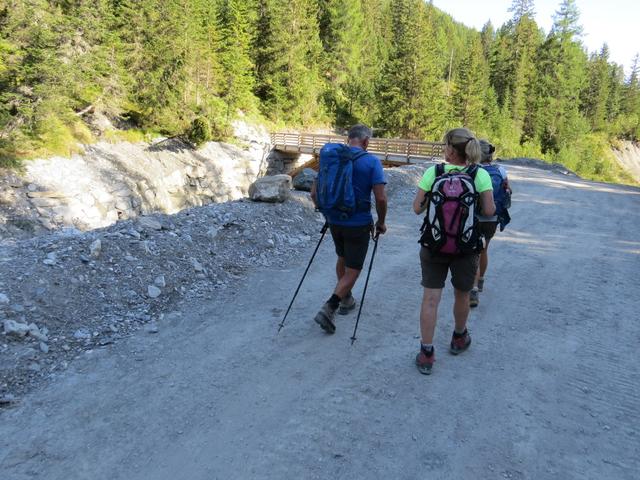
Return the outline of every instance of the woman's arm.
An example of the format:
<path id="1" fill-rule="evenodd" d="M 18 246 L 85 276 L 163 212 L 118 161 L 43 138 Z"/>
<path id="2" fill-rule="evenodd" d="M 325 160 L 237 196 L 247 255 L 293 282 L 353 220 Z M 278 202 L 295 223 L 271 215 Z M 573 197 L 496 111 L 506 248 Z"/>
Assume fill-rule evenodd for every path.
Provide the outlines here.
<path id="1" fill-rule="evenodd" d="M 480 193 L 480 204 L 483 217 L 484 216 L 494 216 L 496 209 L 492 190 L 487 190 Z"/>
<path id="2" fill-rule="evenodd" d="M 416 214 L 420 214 L 426 210 L 427 206 L 426 198 L 427 192 L 418 187 L 413 203 L 413 209 Z"/>

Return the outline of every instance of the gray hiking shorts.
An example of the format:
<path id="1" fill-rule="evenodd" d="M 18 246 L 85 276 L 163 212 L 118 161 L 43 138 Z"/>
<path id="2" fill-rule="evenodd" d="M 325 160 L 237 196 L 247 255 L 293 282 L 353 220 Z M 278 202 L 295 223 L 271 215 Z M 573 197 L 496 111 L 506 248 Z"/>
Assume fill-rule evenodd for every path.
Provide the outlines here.
<path id="1" fill-rule="evenodd" d="M 446 279 L 449 271 L 451 271 L 451 283 L 455 289 L 465 292 L 472 290 L 476 273 L 479 263 L 479 254 L 455 255 L 446 255 L 432 254 L 427 247 L 421 247 L 420 255 L 422 274 L 422 286 L 426 288 L 435 289 L 440 289 L 444 288 Z"/>

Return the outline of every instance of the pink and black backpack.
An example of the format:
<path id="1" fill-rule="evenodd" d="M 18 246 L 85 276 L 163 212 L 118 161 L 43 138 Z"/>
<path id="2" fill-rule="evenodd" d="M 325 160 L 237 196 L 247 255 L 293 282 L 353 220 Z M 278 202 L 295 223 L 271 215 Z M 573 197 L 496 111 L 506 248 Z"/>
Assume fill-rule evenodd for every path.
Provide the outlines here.
<path id="1" fill-rule="evenodd" d="M 427 205 L 426 214 L 421 230 L 420 244 L 434 253 L 453 255 L 479 253 L 483 247 L 482 238 L 476 217 L 479 195 L 476 190 L 474 180 L 478 170 L 478 166 L 474 164 L 461 171 L 455 170 L 445 172 L 445 163 L 436 165 L 435 179 L 430 192 L 426 192 L 425 199 Z"/>

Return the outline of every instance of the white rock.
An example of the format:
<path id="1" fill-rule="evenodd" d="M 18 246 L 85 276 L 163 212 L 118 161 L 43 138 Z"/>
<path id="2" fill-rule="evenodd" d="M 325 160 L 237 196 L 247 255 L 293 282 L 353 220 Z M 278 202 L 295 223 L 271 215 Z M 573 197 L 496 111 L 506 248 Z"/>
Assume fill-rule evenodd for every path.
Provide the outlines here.
<path id="1" fill-rule="evenodd" d="M 100 239 L 96 239 L 95 241 L 91 243 L 90 248 L 90 253 L 93 258 L 97 258 L 100 256 L 102 247 L 101 241 Z"/>
<path id="2" fill-rule="evenodd" d="M 77 340 L 87 339 L 91 338 L 91 333 L 84 329 L 78 329 L 73 333 L 74 338 L 79 339 Z"/>
<path id="3" fill-rule="evenodd" d="M 158 275 L 154 280 L 154 285 L 160 288 L 162 288 L 166 287 L 166 283 L 164 275 Z"/>
<path id="4" fill-rule="evenodd" d="M 42 342 L 40 342 L 39 345 L 40 350 L 44 353 L 48 353 L 49 351 L 49 347 L 46 343 Z"/>
<path id="5" fill-rule="evenodd" d="M 141 236 L 140 233 L 136 230 L 132 228 L 133 229 L 129 229 L 126 233 L 132 237 L 138 240 L 140 240 Z"/>
<path id="6" fill-rule="evenodd" d="M 44 342 L 48 341 L 48 338 L 45 332 L 40 330 L 35 323 L 31 323 L 28 327 L 30 336 L 33 337 L 42 342 Z"/>
<path id="7" fill-rule="evenodd" d="M 212 227 L 207 231 L 207 235 L 212 239 L 214 239 L 216 238 L 218 234 L 220 229 L 216 227 Z"/>
<path id="8" fill-rule="evenodd" d="M 139 218 L 138 223 L 143 227 L 149 229 L 157 230 L 161 230 L 163 228 L 162 227 L 161 223 L 154 219 L 150 217 L 143 217 Z"/>
<path id="9" fill-rule="evenodd" d="M 55 252 L 49 252 L 46 257 L 43 261 L 44 264 L 49 265 L 55 265 L 57 261 L 57 256 Z"/>
<path id="10" fill-rule="evenodd" d="M 284 202 L 290 197 L 291 183 L 291 177 L 288 175 L 273 175 L 275 176 L 262 177 L 255 181 L 249 188 L 249 196 L 253 201 L 274 202 Z"/>
<path id="11" fill-rule="evenodd" d="M 196 259 L 192 257 L 191 259 L 190 257 L 190 261 L 193 266 L 195 271 L 198 272 L 203 272 L 204 270 L 204 268 L 202 264 Z"/>
<path id="12" fill-rule="evenodd" d="M 159 328 L 157 324 L 158 323 L 152 322 L 147 325 L 146 330 L 149 334 L 150 333 L 154 334 L 159 332 Z"/>
<path id="13" fill-rule="evenodd" d="M 160 296 L 161 294 L 161 290 L 157 287 L 154 285 L 150 285 L 149 284 L 147 293 L 149 298 L 156 298 Z"/>
<path id="14" fill-rule="evenodd" d="M 13 336 L 21 338 L 26 336 L 29 332 L 29 326 L 26 324 L 17 322 L 13 320 L 5 320 L 3 323 L 4 332 L 7 335 Z"/>
<path id="15" fill-rule="evenodd" d="M 0 293 L 0 304 L 7 304 L 9 303 L 9 299 L 7 295 L 3 293 Z"/>
<path id="16" fill-rule="evenodd" d="M 90 207 L 94 206 L 95 202 L 95 198 L 91 195 L 88 193 L 82 193 L 78 198 L 80 202 L 84 205 L 88 207 Z"/>

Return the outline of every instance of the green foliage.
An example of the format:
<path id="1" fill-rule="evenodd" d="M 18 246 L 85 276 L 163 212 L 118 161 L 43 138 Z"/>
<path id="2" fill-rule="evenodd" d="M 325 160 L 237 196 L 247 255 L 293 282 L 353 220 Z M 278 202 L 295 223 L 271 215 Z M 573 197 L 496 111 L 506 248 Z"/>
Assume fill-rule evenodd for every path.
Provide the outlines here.
<path id="1" fill-rule="evenodd" d="M 436 55 L 429 55 L 430 51 L 444 50 L 439 48 L 437 31 L 430 21 L 432 11 L 420 0 L 392 0 L 391 7 L 393 28 L 389 55 L 384 65 L 377 92 L 379 107 L 378 125 L 383 128 L 387 135 L 397 135 L 410 138 L 431 138 L 442 135 L 441 128 L 447 117 L 441 66 Z"/>
<path id="2" fill-rule="evenodd" d="M 112 143 L 123 142 L 138 143 L 152 140 L 155 137 L 159 135 L 153 134 L 137 129 L 128 129 L 126 130 L 107 130 L 104 134 L 104 139 Z"/>
<path id="3" fill-rule="evenodd" d="M 501 156 L 530 156 L 563 162 L 589 178 L 625 181 L 607 153 L 607 143 L 617 139 L 640 140 L 640 59 L 635 57 L 630 76 L 625 79 L 622 67 L 610 62 L 607 47 L 588 56 L 580 40 L 581 28 L 575 0 L 562 0 L 547 36 L 535 22 L 533 0 L 513 0 L 509 9 L 513 17 L 502 26 L 485 25 L 481 32 L 472 31 L 424 0 L 86 0 L 66 1 L 22 0 L 0 5 L 0 165 L 16 165 L 17 159 L 52 154 L 68 155 L 93 139 L 82 118 L 90 110 L 106 115 L 124 128 L 103 133 L 108 140 L 144 141 L 157 134 L 176 135 L 187 132 L 195 143 L 229 138 L 232 121 L 239 115 L 259 117 L 274 129 L 332 124 L 339 129 L 360 121 L 373 126 L 377 135 L 439 140 L 448 128 L 465 125 L 497 145 Z"/>
<path id="4" fill-rule="evenodd" d="M 551 156 L 551 160 L 562 164 L 584 178 L 609 182 L 634 183 L 630 175 L 623 170 L 616 160 L 611 150 L 611 146 L 606 136 L 599 134 L 589 134 L 581 137 L 576 141 L 561 148 L 557 154 Z"/>
<path id="5" fill-rule="evenodd" d="M 196 117 L 192 122 L 189 129 L 187 130 L 186 135 L 187 139 L 193 144 L 198 147 L 204 143 L 212 139 L 211 126 L 207 118 L 203 117 Z"/>
<path id="6" fill-rule="evenodd" d="M 220 94 L 227 104 L 228 115 L 237 109 L 250 110 L 255 109 L 256 101 L 253 92 L 255 81 L 253 60 L 251 56 L 251 48 L 255 32 L 257 14 L 252 0 L 221 0 L 218 18 L 219 29 L 221 34 L 220 48 L 218 52 L 223 73 L 223 80 Z"/>
<path id="7" fill-rule="evenodd" d="M 467 53 L 461 64 L 458 80 L 454 89 L 453 102 L 455 117 L 458 123 L 474 130 L 481 129 L 485 122 L 484 109 L 489 82 L 488 66 L 483 55 L 482 44 L 479 36 L 473 39 L 467 49 Z"/>
<path id="8" fill-rule="evenodd" d="M 324 116 L 324 109 L 320 102 L 322 87 L 319 70 L 322 52 L 322 46 L 319 36 L 317 4 L 310 0 L 292 0 L 288 2 L 282 2 L 275 0 L 261 0 L 258 10 L 259 14 L 256 50 L 256 68 L 258 76 L 256 89 L 262 103 L 262 110 L 266 116 L 280 117 L 285 121 L 309 126 Z"/>

